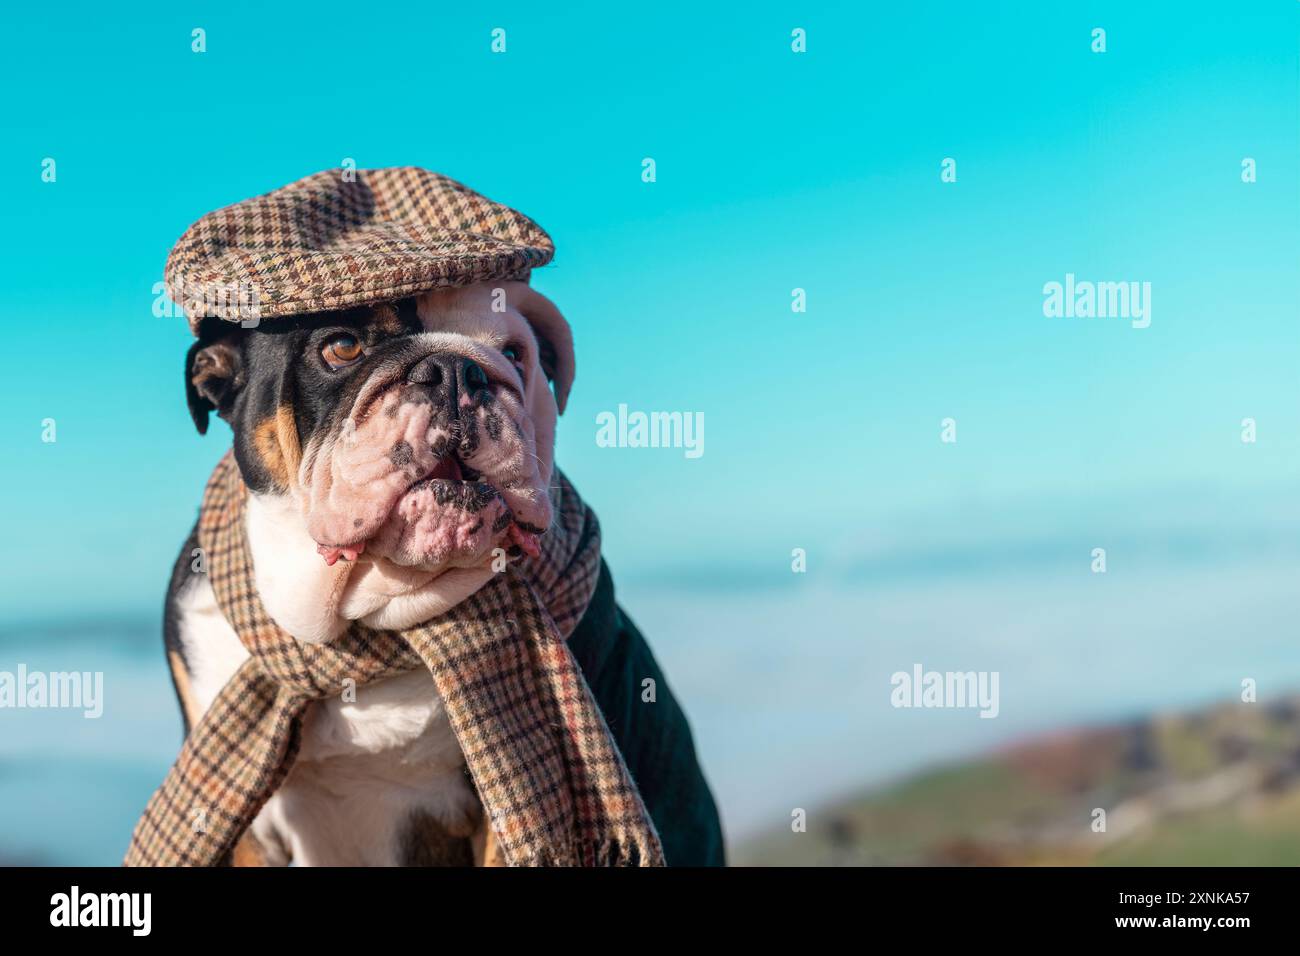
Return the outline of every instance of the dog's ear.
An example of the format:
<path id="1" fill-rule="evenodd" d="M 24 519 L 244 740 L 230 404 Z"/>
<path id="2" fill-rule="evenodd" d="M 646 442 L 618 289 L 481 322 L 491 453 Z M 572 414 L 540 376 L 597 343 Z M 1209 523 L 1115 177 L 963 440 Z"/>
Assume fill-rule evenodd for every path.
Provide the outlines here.
<path id="1" fill-rule="evenodd" d="M 232 334 L 216 337 L 204 335 L 201 329 L 200 338 L 189 348 L 186 359 L 185 380 L 187 402 L 193 421 L 200 434 L 205 434 L 209 423 L 209 413 L 215 410 L 220 417 L 227 418 L 230 412 L 242 377 L 240 350 L 236 337 Z"/>
<path id="2" fill-rule="evenodd" d="M 563 413 L 576 374 L 576 362 L 572 332 L 570 326 L 553 303 L 530 287 L 524 285 L 519 293 L 512 297 L 512 303 L 531 325 L 539 344 L 539 361 L 547 377 L 553 384 L 558 412 Z"/>

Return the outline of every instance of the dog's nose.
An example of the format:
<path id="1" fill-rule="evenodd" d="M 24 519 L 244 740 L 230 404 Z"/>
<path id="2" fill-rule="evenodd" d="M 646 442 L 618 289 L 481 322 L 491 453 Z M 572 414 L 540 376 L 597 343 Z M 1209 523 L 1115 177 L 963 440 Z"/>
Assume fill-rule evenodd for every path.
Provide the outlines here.
<path id="1" fill-rule="evenodd" d="M 475 361 L 467 360 L 458 368 L 463 377 L 463 384 L 466 390 L 472 392 L 489 387 L 489 382 L 486 372 Z"/>
<path id="2" fill-rule="evenodd" d="M 445 389 L 448 393 L 447 398 L 452 409 L 456 409 L 459 393 L 472 394 L 489 386 L 489 379 L 484 369 L 472 360 L 459 356 L 434 353 L 426 357 L 411 368 L 407 375 L 408 382 L 427 386 L 439 391 Z"/>
<path id="3" fill-rule="evenodd" d="M 410 369 L 407 375 L 408 383 L 438 386 L 455 380 L 455 360 L 450 356 L 433 354 L 426 357 Z"/>

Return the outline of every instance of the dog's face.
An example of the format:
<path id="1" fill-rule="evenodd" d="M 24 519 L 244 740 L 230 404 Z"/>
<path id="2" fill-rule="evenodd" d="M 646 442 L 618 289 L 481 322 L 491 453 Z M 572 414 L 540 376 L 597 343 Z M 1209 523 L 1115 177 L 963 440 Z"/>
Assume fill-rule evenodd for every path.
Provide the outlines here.
<path id="1" fill-rule="evenodd" d="M 397 303 L 274 321 L 247 330 L 208 319 L 187 359 L 186 380 L 190 409 L 201 433 L 214 409 L 233 428 L 235 454 L 245 482 L 256 496 L 285 496 L 295 504 L 325 563 L 382 559 L 403 567 L 434 571 L 489 563 L 494 548 L 533 553 L 552 516 L 549 496 L 556 415 L 562 410 L 574 375 L 573 340 L 567 323 L 550 302 L 521 282 L 497 282 L 433 292 Z"/>

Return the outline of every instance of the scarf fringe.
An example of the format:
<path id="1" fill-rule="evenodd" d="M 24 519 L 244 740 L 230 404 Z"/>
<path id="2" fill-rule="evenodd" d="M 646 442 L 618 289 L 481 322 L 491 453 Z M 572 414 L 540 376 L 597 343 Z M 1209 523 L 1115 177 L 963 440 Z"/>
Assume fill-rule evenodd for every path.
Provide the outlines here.
<path id="1" fill-rule="evenodd" d="M 511 866 L 551 868 L 574 867 L 647 867 L 662 866 L 662 852 L 657 845 L 648 845 L 642 838 L 630 837 L 625 839 L 611 838 L 601 842 L 576 844 L 564 849 L 534 853 L 513 862 Z"/>

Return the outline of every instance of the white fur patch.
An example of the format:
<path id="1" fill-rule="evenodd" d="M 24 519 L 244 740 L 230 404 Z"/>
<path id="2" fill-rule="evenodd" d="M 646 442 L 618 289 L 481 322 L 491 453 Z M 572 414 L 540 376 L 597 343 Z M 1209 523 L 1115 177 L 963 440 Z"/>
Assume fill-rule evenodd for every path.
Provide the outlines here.
<path id="1" fill-rule="evenodd" d="M 400 828 L 417 812 L 427 813 L 447 827 L 463 833 L 479 811 L 478 800 L 463 770 L 463 758 L 430 675 L 423 670 L 357 688 L 355 704 L 333 699 L 311 703 L 304 721 L 302 749 L 291 773 L 254 822 L 253 829 L 274 863 L 294 862 L 300 865 L 397 865 L 401 863 Z M 204 712 L 248 655 L 217 606 L 211 587 L 205 575 L 194 575 L 195 580 L 177 598 L 181 642 L 198 708 Z"/>

